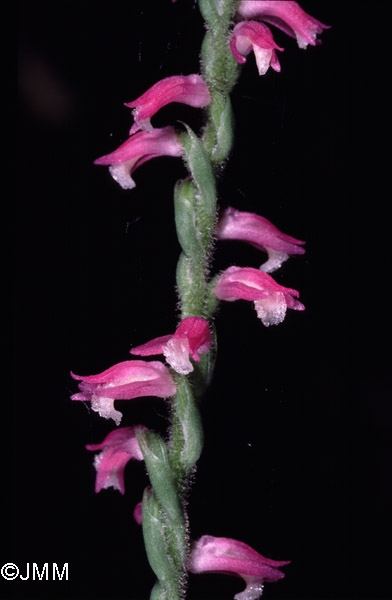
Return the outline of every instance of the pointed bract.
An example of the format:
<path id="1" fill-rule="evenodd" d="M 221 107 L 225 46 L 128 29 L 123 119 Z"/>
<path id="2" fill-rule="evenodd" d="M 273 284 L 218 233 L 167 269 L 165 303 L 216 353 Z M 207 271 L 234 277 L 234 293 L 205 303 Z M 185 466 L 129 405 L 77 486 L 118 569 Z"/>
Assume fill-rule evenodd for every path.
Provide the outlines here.
<path id="1" fill-rule="evenodd" d="M 211 346 L 211 335 L 208 323 L 204 318 L 191 316 L 183 319 L 174 334 L 158 337 L 142 345 L 133 348 L 130 353 L 135 355 L 144 356 L 163 354 L 169 364 L 177 373 L 185 375 L 195 370 L 189 359 L 190 357 L 198 363 L 200 360 L 200 355 L 208 352 Z"/>
<path id="2" fill-rule="evenodd" d="M 94 463 L 97 473 L 95 487 L 95 492 L 97 493 L 104 489 L 111 487 L 120 491 L 121 495 L 125 493 L 124 478 L 124 470 L 127 463 L 132 459 L 140 461 L 144 459 L 138 443 L 136 435 L 136 431 L 146 429 L 142 426 L 126 427 L 120 428 L 109 433 L 101 443 L 95 444 L 87 444 L 86 449 L 93 451 L 101 450 L 101 452 L 95 456 Z"/>
<path id="3" fill-rule="evenodd" d="M 275 582 L 285 577 L 279 568 L 290 563 L 290 561 L 277 561 L 265 557 L 243 542 L 233 539 L 205 535 L 193 544 L 190 555 L 188 570 L 192 573 L 198 574 L 203 573 L 213 573 L 232 574 L 240 577 L 247 583 L 244 591 L 234 596 L 234 600 L 258 600 L 261 596 L 265 582 Z"/>
<path id="4" fill-rule="evenodd" d="M 125 106 L 135 109 L 132 112 L 135 122 L 129 133 L 132 134 L 142 129 L 148 131 L 153 130 L 150 120 L 161 108 L 172 102 L 183 103 L 196 108 L 201 108 L 206 106 L 211 102 L 211 98 L 209 90 L 206 84 L 200 75 L 196 74 L 191 74 L 186 76 L 180 75 L 166 77 L 155 84 L 134 101 L 125 103 Z"/>
<path id="5" fill-rule="evenodd" d="M 289 255 L 304 254 L 305 250 L 302 246 L 305 242 L 283 233 L 266 218 L 254 213 L 239 211 L 229 206 L 224 212 L 218 223 L 216 231 L 216 236 L 218 240 L 233 240 L 246 242 L 258 249 L 268 253 L 268 260 L 260 266 L 261 270 L 267 273 L 270 273 L 278 269 L 284 261 L 288 259 Z"/>
<path id="6" fill-rule="evenodd" d="M 219 277 L 214 290 L 215 295 L 221 300 L 234 301 L 241 299 L 246 300 L 253 301 L 258 316 L 265 326 L 280 324 L 285 318 L 287 308 L 298 310 L 305 310 L 304 305 L 295 298 L 299 296 L 298 291 L 280 285 L 269 275 L 260 270 L 249 267 L 240 267 L 232 266 L 225 270 Z"/>
<path id="7" fill-rule="evenodd" d="M 114 151 L 95 160 L 93 164 L 100 165 L 108 165 L 111 175 L 119 184 L 123 189 L 132 189 L 136 185 L 132 177 L 132 175 L 137 168 L 145 162 L 153 158 L 164 156 L 181 157 L 183 154 L 183 147 L 173 127 L 169 126 L 161 128 L 154 129 L 150 132 L 146 131 L 140 131 L 130 137 Z"/>
<path id="8" fill-rule="evenodd" d="M 246 19 L 259 19 L 271 25 L 275 26 L 290 36 L 296 38 L 298 46 L 303 50 L 309 45 L 315 46 L 318 42 L 317 36 L 330 27 L 306 13 L 297 2 L 286 0 L 282 1 L 276 0 L 269 1 L 257 0 L 241 0 L 237 10 L 237 16 Z"/>
<path id="9" fill-rule="evenodd" d="M 82 376 L 71 373 L 73 379 L 80 380 L 79 387 L 79 392 L 71 396 L 71 400 L 84 401 L 89 401 L 93 410 L 97 412 L 106 419 L 111 418 L 119 425 L 123 414 L 114 408 L 114 399 L 128 400 L 139 397 L 152 396 L 167 398 L 174 395 L 176 391 L 176 387 L 168 369 L 164 364 L 158 361 L 150 361 L 134 360 L 119 363 L 96 375 Z"/>
<path id="10" fill-rule="evenodd" d="M 284 50 L 275 43 L 271 32 L 267 26 L 256 21 L 244 21 L 235 25 L 230 41 L 230 47 L 234 57 L 239 63 L 245 63 L 247 55 L 253 50 L 259 74 L 264 75 L 270 67 L 279 73 L 280 69 L 280 64 L 275 50 Z"/>

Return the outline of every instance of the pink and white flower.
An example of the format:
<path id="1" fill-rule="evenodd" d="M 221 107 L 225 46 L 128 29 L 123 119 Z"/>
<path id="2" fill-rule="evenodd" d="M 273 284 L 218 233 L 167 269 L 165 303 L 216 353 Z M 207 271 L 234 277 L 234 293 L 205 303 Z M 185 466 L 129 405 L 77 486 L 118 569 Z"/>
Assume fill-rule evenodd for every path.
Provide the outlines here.
<path id="1" fill-rule="evenodd" d="M 164 78 L 155 84 L 134 101 L 125 103 L 125 106 L 135 109 L 132 112 L 135 122 L 130 131 L 130 135 L 142 129 L 148 131 L 153 130 L 150 120 L 161 108 L 172 102 L 183 103 L 196 108 L 202 108 L 206 106 L 211 102 L 211 98 L 209 90 L 206 84 L 200 75 L 196 74 L 185 75 L 177 75 Z"/>
<path id="2" fill-rule="evenodd" d="M 253 301 L 258 316 L 265 326 L 280 324 L 284 319 L 288 308 L 296 310 L 305 310 L 304 305 L 295 298 L 299 296 L 299 291 L 279 285 L 270 275 L 257 269 L 249 267 L 242 267 L 232 266 L 225 270 L 220 276 L 214 289 L 214 293 L 219 299 L 229 301 L 235 301 L 240 299 Z"/>
<path id="3" fill-rule="evenodd" d="M 230 47 L 234 57 L 238 63 L 242 64 L 246 62 L 246 56 L 253 50 L 259 74 L 264 75 L 270 67 L 279 72 L 281 69 L 276 50 L 284 50 L 276 44 L 274 40 L 271 32 L 267 26 L 256 21 L 244 21 L 235 25 L 230 40 Z"/>
<path id="4" fill-rule="evenodd" d="M 109 165 L 109 170 L 112 176 L 119 184 L 123 189 L 132 189 L 136 185 L 132 177 L 132 175 L 137 168 L 150 159 L 163 156 L 181 157 L 183 154 L 183 147 L 179 140 L 175 130 L 171 125 L 166 127 L 154 129 L 150 132 L 146 131 L 139 131 L 130 137 L 114 151 L 95 160 L 93 164 L 100 165 Z"/>
<path id="5" fill-rule="evenodd" d="M 218 223 L 216 231 L 216 236 L 218 240 L 233 240 L 246 242 L 258 249 L 268 253 L 268 260 L 260 266 L 261 270 L 267 273 L 271 273 L 279 268 L 283 262 L 289 258 L 289 255 L 304 254 L 305 250 L 302 246 L 305 242 L 283 233 L 266 218 L 254 213 L 239 211 L 229 206 L 224 212 Z"/>
<path id="6" fill-rule="evenodd" d="M 176 391 L 176 386 L 167 367 L 159 361 L 151 361 L 133 360 L 119 363 L 96 375 L 82 376 L 71 373 L 73 379 L 80 380 L 79 387 L 79 392 L 71 396 L 71 400 L 91 402 L 91 406 L 94 411 L 98 412 L 100 416 L 107 419 L 112 418 L 118 426 L 123 414 L 114 408 L 114 400 L 120 399 L 127 400 L 139 397 L 154 396 L 165 398 L 173 396 Z"/>
<path id="7" fill-rule="evenodd" d="M 124 476 L 124 470 L 126 465 L 130 460 L 134 459 L 139 461 L 143 460 L 143 455 L 140 449 L 136 435 L 136 431 L 146 429 L 142 426 L 137 426 L 133 427 L 123 427 L 113 431 L 108 434 L 101 443 L 95 444 L 87 444 L 86 449 L 93 451 L 101 450 L 101 452 L 95 456 L 94 461 L 96 472 L 95 492 L 97 493 L 104 489 L 111 487 L 120 491 L 121 495 L 125 493 Z"/>
<path id="8" fill-rule="evenodd" d="M 211 346 L 211 335 L 207 321 L 200 317 L 191 316 L 183 319 L 174 334 L 162 336 L 154 339 L 142 345 L 136 347 L 131 350 L 131 354 L 142 356 L 147 356 L 160 354 L 164 355 L 168 363 L 177 373 L 185 375 L 193 371 L 194 367 L 190 361 L 191 357 L 195 362 L 200 362 L 200 355 L 208 352 Z"/>
<path id="9" fill-rule="evenodd" d="M 233 600 L 258 600 L 262 594 L 265 582 L 275 582 L 286 576 L 278 569 L 292 561 L 277 561 L 265 557 L 243 542 L 234 539 L 204 535 L 194 543 L 190 554 L 188 570 L 192 573 L 198 574 L 205 573 L 218 573 L 235 575 L 242 578 L 246 584 L 245 590 L 235 595 Z"/>
<path id="10" fill-rule="evenodd" d="M 309 45 L 315 46 L 318 42 L 317 36 L 330 27 L 306 13 L 297 2 L 286 0 L 282 1 L 276 0 L 269 1 L 259 0 L 241 0 L 237 10 L 237 16 L 244 19 L 259 19 L 278 28 L 291 37 L 296 38 L 299 48 L 304 49 Z"/>

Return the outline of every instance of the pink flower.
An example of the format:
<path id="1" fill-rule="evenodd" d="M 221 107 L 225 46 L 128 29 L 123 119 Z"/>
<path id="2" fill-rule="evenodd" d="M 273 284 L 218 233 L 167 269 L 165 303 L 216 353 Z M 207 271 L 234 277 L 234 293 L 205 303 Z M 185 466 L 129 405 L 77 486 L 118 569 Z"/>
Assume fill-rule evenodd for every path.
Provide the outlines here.
<path id="1" fill-rule="evenodd" d="M 246 62 L 246 56 L 253 50 L 259 74 L 264 75 L 270 66 L 276 71 L 280 72 L 280 64 L 275 50 L 284 50 L 275 43 L 271 32 L 267 26 L 256 21 L 244 21 L 235 25 L 230 41 L 230 47 L 234 57 L 241 64 Z"/>
<path id="2" fill-rule="evenodd" d="M 211 335 L 207 321 L 200 317 L 186 317 L 181 322 L 174 334 L 162 336 L 134 348 L 130 352 L 135 355 L 146 356 L 161 354 L 164 355 L 168 363 L 176 372 L 184 375 L 194 371 L 193 366 L 190 361 L 189 357 L 198 362 L 200 361 L 200 355 L 208 352 L 211 346 Z"/>
<path id="3" fill-rule="evenodd" d="M 260 250 L 267 252 L 268 256 L 268 260 L 260 266 L 261 270 L 267 273 L 271 273 L 279 268 L 283 262 L 289 258 L 289 255 L 305 253 L 305 249 L 301 247 L 305 242 L 283 233 L 269 221 L 265 218 L 253 213 L 239 211 L 229 206 L 225 211 L 217 226 L 216 234 L 218 240 L 234 240 L 247 242 Z"/>
<path id="4" fill-rule="evenodd" d="M 111 487 L 120 491 L 121 495 L 125 493 L 124 478 L 124 470 L 126 465 L 132 458 L 140 461 L 144 459 L 138 443 L 136 435 L 136 431 L 146 429 L 140 425 L 135 427 L 126 427 L 120 428 L 109 433 L 101 443 L 95 444 L 87 444 L 85 448 L 92 451 L 101 450 L 101 452 L 95 456 L 94 463 L 97 473 L 95 487 L 95 492 L 97 493 L 104 489 Z"/>
<path id="5" fill-rule="evenodd" d="M 137 524 L 141 525 L 142 523 L 142 501 L 141 501 L 136 504 L 136 505 L 133 512 L 133 516 Z"/>
<path id="6" fill-rule="evenodd" d="M 306 49 L 308 44 L 314 46 L 318 42 L 317 37 L 325 29 L 330 28 L 305 12 L 297 2 L 286 0 L 285 1 L 241 0 L 237 12 L 238 16 L 245 19 L 259 19 L 269 24 L 277 27 L 290 36 L 296 38 L 298 46 L 302 49 Z"/>
<path id="7" fill-rule="evenodd" d="M 290 563 L 292 561 L 277 561 L 265 557 L 243 542 L 228 538 L 221 538 L 205 535 L 195 542 L 190 554 L 189 571 L 196 574 L 203 573 L 220 573 L 237 575 L 245 581 L 246 587 L 244 591 L 235 595 L 233 600 L 258 600 L 261 596 L 265 582 L 275 582 L 286 576 L 277 568 Z"/>
<path id="8" fill-rule="evenodd" d="M 150 122 L 150 118 L 161 108 L 172 102 L 184 103 L 193 107 L 200 108 L 207 106 L 211 101 L 210 91 L 201 76 L 196 74 L 167 77 L 156 83 L 143 94 L 135 100 L 124 104 L 128 107 L 135 109 L 132 112 L 135 122 L 130 131 L 130 135 L 141 129 L 152 132 L 153 128 Z"/>
<path id="9" fill-rule="evenodd" d="M 294 298 L 299 296 L 299 292 L 293 289 L 284 287 L 280 285 L 269 275 L 257 269 L 248 267 L 245 268 L 233 266 L 225 270 L 219 278 L 214 290 L 215 295 L 221 300 L 234 301 L 241 299 L 253 301 L 258 316 L 265 326 L 273 325 L 281 323 L 284 319 L 287 308 L 298 310 L 305 310 L 304 305 Z"/>
<path id="10" fill-rule="evenodd" d="M 164 364 L 158 361 L 147 362 L 139 360 L 121 362 L 96 375 L 82 376 L 71 373 L 72 377 L 77 380 L 81 380 L 79 387 L 80 392 L 71 396 L 71 400 L 84 401 L 90 401 L 92 409 L 106 419 L 112 418 L 118 426 L 123 414 L 114 408 L 114 399 L 131 399 L 139 397 L 152 396 L 166 398 L 175 395 L 176 387 L 168 369 Z"/>
<path id="11" fill-rule="evenodd" d="M 154 129 L 150 132 L 145 131 L 141 131 L 133 135 L 128 139 L 114 151 L 95 160 L 93 164 L 100 165 L 109 165 L 109 170 L 113 178 L 125 189 L 132 189 L 136 185 L 132 177 L 133 172 L 141 165 L 150 159 L 162 156 L 166 156 L 181 157 L 183 153 L 183 148 L 173 127 L 168 126 L 163 128 Z"/>

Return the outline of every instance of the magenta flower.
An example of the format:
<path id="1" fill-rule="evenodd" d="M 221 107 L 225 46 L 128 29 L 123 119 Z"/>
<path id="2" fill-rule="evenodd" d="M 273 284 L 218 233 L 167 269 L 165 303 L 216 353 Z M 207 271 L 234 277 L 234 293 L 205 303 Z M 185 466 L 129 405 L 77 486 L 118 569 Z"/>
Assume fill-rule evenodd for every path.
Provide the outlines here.
<path id="1" fill-rule="evenodd" d="M 253 50 L 259 74 L 264 75 L 270 66 L 276 71 L 280 72 L 280 64 L 275 50 L 284 50 L 275 43 L 271 32 L 267 26 L 256 21 L 244 21 L 235 25 L 230 41 L 230 47 L 234 57 L 241 64 L 246 62 L 246 56 Z"/>
<path id="2" fill-rule="evenodd" d="M 214 289 L 214 293 L 219 299 L 229 301 L 235 301 L 241 299 L 253 301 L 258 316 L 265 326 L 280 324 L 284 319 L 287 308 L 298 310 L 305 310 L 304 305 L 294 298 L 299 296 L 299 292 L 293 289 L 284 287 L 280 285 L 269 275 L 257 269 L 249 267 L 244 268 L 233 266 L 225 270 L 220 276 Z"/>
<path id="3" fill-rule="evenodd" d="M 166 398 L 175 395 L 176 387 L 168 369 L 164 364 L 158 361 L 147 362 L 139 360 L 121 362 L 96 375 L 82 376 L 71 373 L 73 378 L 82 381 L 79 385 L 79 392 L 71 396 L 71 400 L 84 401 L 89 401 L 93 410 L 97 412 L 106 419 L 112 418 L 118 426 L 123 414 L 114 408 L 114 400 L 119 399 L 127 400 L 139 397 L 152 396 Z"/>
<path id="4" fill-rule="evenodd" d="M 170 103 L 174 102 L 187 104 L 193 107 L 200 108 L 207 106 L 211 101 L 210 91 L 201 76 L 196 74 L 167 77 L 156 83 L 143 94 L 135 100 L 124 104 L 128 107 L 135 109 L 132 112 L 135 122 L 129 133 L 132 134 L 142 129 L 148 131 L 154 130 L 149 120 L 160 109 Z"/>
<path id="5" fill-rule="evenodd" d="M 183 153 L 183 147 L 172 125 L 161 128 L 155 129 L 151 132 L 141 131 L 131 136 L 121 145 L 114 151 L 95 160 L 93 164 L 100 165 L 109 165 L 109 170 L 113 178 L 125 189 L 133 189 L 136 185 L 131 176 L 137 168 L 145 162 L 155 157 L 166 156 L 181 157 Z"/>
<path id="6" fill-rule="evenodd" d="M 168 363 L 176 372 L 184 375 L 194 371 L 193 366 L 190 361 L 189 357 L 198 362 L 200 361 L 200 355 L 208 352 L 211 346 L 211 335 L 208 323 L 204 318 L 191 316 L 183 319 L 174 334 L 162 336 L 134 348 L 130 352 L 135 355 L 146 356 L 161 354 L 164 355 Z"/>
<path id="7" fill-rule="evenodd" d="M 281 1 L 275 0 L 271 1 L 255 0 L 241 0 L 237 10 L 238 16 L 245 19 L 259 19 L 280 29 L 288 35 L 292 37 L 296 38 L 298 46 L 302 49 L 306 49 L 308 44 L 314 46 L 318 42 L 317 36 L 322 33 L 324 29 L 330 28 L 305 12 L 297 2 L 287 0 Z"/>
<path id="8" fill-rule="evenodd" d="M 278 269 L 284 261 L 288 259 L 290 255 L 305 253 L 305 249 L 301 247 L 305 242 L 283 233 L 269 221 L 265 218 L 253 213 L 239 211 L 229 206 L 224 212 L 222 217 L 218 223 L 216 233 L 217 239 L 222 240 L 234 240 L 247 242 L 258 249 L 268 253 L 268 260 L 260 266 L 261 270 L 267 273 L 270 273 Z"/>
<path id="9" fill-rule="evenodd" d="M 120 428 L 109 433 L 101 443 L 95 444 L 87 444 L 85 448 L 92 451 L 101 450 L 101 452 L 95 456 L 94 463 L 97 472 L 95 486 L 95 492 L 97 493 L 104 489 L 111 487 L 120 491 L 121 495 L 125 493 L 124 478 L 124 470 L 127 463 L 132 459 L 140 461 L 144 459 L 138 443 L 136 435 L 136 431 L 146 429 L 142 426 L 126 427 Z"/>
<path id="10" fill-rule="evenodd" d="M 262 594 L 265 582 L 275 582 L 286 576 L 278 568 L 288 564 L 292 561 L 277 561 L 265 557 L 243 542 L 228 538 L 222 538 L 206 535 L 194 543 L 190 555 L 188 570 L 193 573 L 219 573 L 236 575 L 242 578 L 246 583 L 246 587 L 244 591 L 235 595 L 233 600 L 258 600 Z"/>

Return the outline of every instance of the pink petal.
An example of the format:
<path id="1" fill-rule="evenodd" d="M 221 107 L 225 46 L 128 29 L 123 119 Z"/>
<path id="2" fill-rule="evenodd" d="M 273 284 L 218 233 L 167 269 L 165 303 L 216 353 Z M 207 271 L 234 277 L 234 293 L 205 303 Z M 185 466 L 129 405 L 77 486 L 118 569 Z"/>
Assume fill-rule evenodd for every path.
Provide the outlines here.
<path id="1" fill-rule="evenodd" d="M 289 564 L 291 561 L 275 561 L 265 557 L 243 542 L 229 538 L 222 538 L 206 535 L 193 544 L 189 561 L 189 571 L 193 573 L 219 573 L 236 575 L 244 579 L 246 586 L 245 590 L 234 597 L 238 600 L 258 600 L 262 594 L 264 582 L 276 582 L 284 577 L 284 573 L 279 571 L 279 567 Z"/>
<path id="2" fill-rule="evenodd" d="M 145 356 L 163 354 L 163 348 L 168 341 L 172 338 L 172 335 L 165 335 L 153 339 L 141 345 L 137 346 L 130 350 L 130 353 L 134 355 Z"/>
<path id="3" fill-rule="evenodd" d="M 183 153 L 183 148 L 175 131 L 171 125 L 160 129 L 155 129 L 151 132 L 143 131 L 136 133 L 130 137 L 114 151 L 95 160 L 93 164 L 100 165 L 108 165 L 111 174 L 116 181 L 125 189 L 131 189 L 135 187 L 135 183 L 132 177 L 133 172 L 145 162 L 153 158 L 163 156 L 181 157 Z"/>
<path id="4" fill-rule="evenodd" d="M 96 478 L 95 491 L 98 492 L 109 487 L 113 487 L 118 490 L 123 494 L 125 493 L 124 482 L 124 470 L 127 463 L 132 459 L 143 460 L 143 456 L 138 443 L 136 435 L 136 430 L 141 429 L 145 429 L 142 425 L 135 427 L 126 427 L 120 428 L 109 433 L 101 443 L 97 444 L 87 444 L 86 449 L 93 451 L 98 450 L 102 450 L 99 454 L 95 456 L 94 463 L 97 473 Z"/>
<path id="5" fill-rule="evenodd" d="M 155 84 L 133 102 L 124 103 L 126 107 L 134 108 L 133 114 L 135 119 L 135 123 L 131 129 L 130 133 L 143 129 L 152 131 L 152 127 L 150 123 L 150 118 L 161 108 L 172 102 L 184 103 L 193 107 L 200 108 L 207 106 L 211 100 L 210 93 L 207 86 L 201 76 L 196 74 L 192 74 L 187 76 L 179 75 L 165 78 Z"/>
<path id="6" fill-rule="evenodd" d="M 246 58 L 242 58 L 250 53 L 253 48 L 259 73 L 261 75 L 265 74 L 270 66 L 276 71 L 280 71 L 280 64 L 275 51 L 277 49 L 284 51 L 275 42 L 271 32 L 268 27 L 263 24 L 256 21 L 244 21 L 235 25 L 230 42 L 230 47 L 235 58 L 240 63 L 244 63 Z"/>
<path id="7" fill-rule="evenodd" d="M 306 243 L 282 232 L 266 218 L 254 213 L 239 211 L 229 206 L 225 211 L 218 224 L 216 235 L 219 240 L 238 240 L 250 243 L 255 247 L 261 250 L 271 249 L 289 254 L 304 254 L 306 250 L 300 246 Z"/>
<path id="8" fill-rule="evenodd" d="M 297 39 L 298 46 L 304 50 L 308 44 L 315 46 L 317 42 L 317 36 L 322 33 L 324 29 L 330 28 L 305 12 L 297 2 L 286 0 L 284 1 L 242 0 L 239 5 L 237 11 L 238 16 L 247 19 L 258 18 L 282 30 L 288 35 Z"/>
<path id="9" fill-rule="evenodd" d="M 189 343 L 190 353 L 195 362 L 200 360 L 199 354 L 203 354 L 208 352 L 212 344 L 210 329 L 207 321 L 201 317 L 190 316 L 183 319 L 175 332 L 174 337 L 187 337 Z"/>

